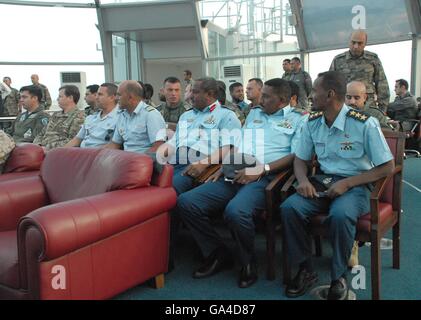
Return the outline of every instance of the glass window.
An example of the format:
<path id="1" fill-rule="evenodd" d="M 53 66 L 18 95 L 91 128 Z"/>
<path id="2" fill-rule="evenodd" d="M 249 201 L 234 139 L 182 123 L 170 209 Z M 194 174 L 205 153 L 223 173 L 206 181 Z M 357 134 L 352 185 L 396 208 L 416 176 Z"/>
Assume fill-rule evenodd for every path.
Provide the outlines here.
<path id="1" fill-rule="evenodd" d="M 127 66 L 126 39 L 115 35 L 112 36 L 113 59 L 113 65 L 114 81 L 119 82 L 128 79 Z"/>
<path id="2" fill-rule="evenodd" d="M 354 0 L 345 0 L 341 1 L 331 0 L 320 1 L 316 0 L 302 0 L 304 28 L 308 43 L 310 49 L 324 49 L 332 48 L 347 47 L 350 34 L 354 29 L 366 29 L 368 33 L 369 42 L 388 42 L 408 39 L 410 31 L 411 32 L 406 9 L 405 1 L 383 1 L 361 0 L 357 2 Z"/>

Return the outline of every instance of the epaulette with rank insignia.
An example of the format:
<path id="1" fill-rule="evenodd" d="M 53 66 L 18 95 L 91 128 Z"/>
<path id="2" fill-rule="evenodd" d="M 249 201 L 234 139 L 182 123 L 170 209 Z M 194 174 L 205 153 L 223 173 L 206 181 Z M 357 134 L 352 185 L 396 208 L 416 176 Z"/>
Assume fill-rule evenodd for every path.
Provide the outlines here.
<path id="1" fill-rule="evenodd" d="M 147 111 L 150 112 L 156 109 L 152 106 L 149 106 L 149 104 L 146 108 Z"/>
<path id="2" fill-rule="evenodd" d="M 365 122 L 367 121 L 370 116 L 370 115 L 367 114 L 357 110 L 351 109 L 346 115 L 346 116 L 354 119 L 364 123 Z"/>
<path id="3" fill-rule="evenodd" d="M 306 115 L 310 113 L 307 110 L 294 107 L 293 106 L 292 111 L 301 115 Z"/>
<path id="4" fill-rule="evenodd" d="M 321 111 L 317 112 L 311 112 L 309 117 L 308 121 L 312 121 L 317 119 L 323 116 L 323 112 Z"/>

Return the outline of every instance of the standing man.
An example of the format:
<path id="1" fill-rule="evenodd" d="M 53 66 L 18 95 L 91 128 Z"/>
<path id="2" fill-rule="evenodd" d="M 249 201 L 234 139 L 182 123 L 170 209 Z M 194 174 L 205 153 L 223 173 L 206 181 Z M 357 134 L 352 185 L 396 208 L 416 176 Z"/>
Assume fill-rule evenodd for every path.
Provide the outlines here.
<path id="1" fill-rule="evenodd" d="M 189 70 L 185 70 L 183 76 L 184 74 L 184 79 L 186 87 L 185 86 L 185 90 L 184 101 L 185 101 L 191 105 L 192 105 L 192 91 L 194 82 L 192 78 L 192 72 Z"/>
<path id="2" fill-rule="evenodd" d="M 159 146 L 165 142 L 166 138 L 166 129 L 165 122 L 161 114 L 153 107 L 147 105 L 144 101 L 144 92 L 140 84 L 137 81 L 131 80 L 121 82 L 118 88 L 117 95 L 120 108 L 122 110 L 117 121 L 116 129 L 110 143 L 105 147 L 115 149 L 123 149 L 127 151 L 142 153 L 155 151 Z"/>
<path id="3" fill-rule="evenodd" d="M 4 101 L 6 97 L 10 94 L 11 90 L 11 89 L 8 85 L 3 82 L 0 82 L 0 114 L 1 116 L 4 115 Z"/>
<path id="4" fill-rule="evenodd" d="M 229 89 L 232 100 L 232 103 L 238 107 L 242 112 L 246 107 L 247 109 L 248 104 L 244 101 L 244 89 L 242 84 L 238 82 L 235 82 L 229 86 Z"/>
<path id="5" fill-rule="evenodd" d="M 282 66 L 283 66 L 284 73 L 282 77 L 282 79 L 287 80 L 287 81 L 290 80 L 291 76 L 293 70 L 292 69 L 291 60 L 289 59 L 284 59 L 283 62 Z"/>
<path id="6" fill-rule="evenodd" d="M 190 109 L 190 105 L 186 104 L 181 99 L 181 83 L 179 79 L 175 77 L 169 77 L 164 80 L 163 94 L 165 98 L 165 102 L 159 105 L 157 109 L 162 115 L 165 121 L 168 125 L 168 128 L 174 130 L 176 129 L 176 125 L 184 112 Z"/>
<path id="7" fill-rule="evenodd" d="M 37 74 L 33 74 L 32 76 L 31 74 L 31 83 L 32 81 L 33 85 L 36 85 L 40 87 L 42 91 L 42 94 L 41 105 L 44 106 L 45 110 L 49 110 L 52 104 L 52 101 L 48 88 L 44 85 L 40 83 L 39 82 L 39 77 Z"/>
<path id="8" fill-rule="evenodd" d="M 246 94 L 247 98 L 250 102 L 250 104 L 243 110 L 245 117 L 247 117 L 251 110 L 255 108 L 260 108 L 261 95 L 262 95 L 263 82 L 261 79 L 257 78 L 253 78 L 248 81 L 248 83 L 246 87 Z"/>
<path id="9" fill-rule="evenodd" d="M 87 116 L 83 125 L 76 137 L 75 137 L 64 146 L 67 147 L 71 147 L 92 148 L 104 146 L 110 142 L 113 136 L 118 117 L 118 108 L 116 107 L 117 101 L 117 91 L 118 87 L 114 84 L 110 83 L 104 83 L 98 88 L 96 105 L 98 106 L 99 111 L 91 115 Z"/>
<path id="10" fill-rule="evenodd" d="M 87 116 L 95 114 L 99 109 L 98 105 L 97 104 L 97 94 L 99 87 L 97 84 L 93 84 L 86 87 L 85 98 L 84 97 L 85 101 L 88 105 L 84 110 L 85 110 L 85 115 L 87 118 Z"/>
<path id="11" fill-rule="evenodd" d="M 18 115 L 13 124 L 10 133 L 16 143 L 25 142 L 32 143 L 37 136 L 41 135 L 48 123 L 50 116 L 45 112 L 40 104 L 42 97 L 42 93 L 40 87 L 32 85 L 20 88 L 20 103 L 22 104 L 24 111 Z"/>
<path id="12" fill-rule="evenodd" d="M 59 89 L 58 104 L 62 111 L 57 111 L 52 115 L 48 124 L 44 129 L 44 132 L 34 139 L 34 143 L 43 146 L 48 150 L 53 148 L 62 147 L 77 135 L 84 121 L 85 117 L 84 111 L 77 108 L 77 104 L 80 98 L 80 93 L 78 88 L 73 85 L 65 85 Z"/>
<path id="13" fill-rule="evenodd" d="M 301 109 L 309 110 L 308 99 L 310 97 L 312 86 L 312 80 L 309 74 L 302 70 L 301 61 L 298 57 L 294 57 L 291 61 L 292 72 L 288 80 L 295 82 L 299 87 L 300 91 L 298 105 Z"/>
<path id="14" fill-rule="evenodd" d="M 398 79 L 400 80 L 396 80 L 395 87 L 396 98 L 394 102 L 390 103 L 388 108 L 387 113 L 392 119 L 402 122 L 412 119 L 417 119 L 418 113 L 418 108 L 417 103 L 415 99 L 408 90 L 409 86 L 407 81 L 403 79 Z M 404 131 L 411 129 L 411 124 L 402 123 Z"/>
<path id="15" fill-rule="evenodd" d="M 373 117 L 377 118 L 380 124 L 381 128 L 385 128 L 389 129 L 393 128 L 389 124 L 390 119 L 388 119 L 386 115 L 379 109 L 374 106 L 367 104 L 367 100 L 368 96 L 366 92 L 366 87 L 364 83 L 359 81 L 353 81 L 347 85 L 347 90 L 345 98 L 345 104 L 350 107 L 361 111 Z"/>
<path id="16" fill-rule="evenodd" d="M 365 50 L 368 38 L 367 33 L 362 30 L 356 30 L 351 35 L 349 45 L 349 51 L 343 53 L 338 55 L 334 58 L 330 67 L 330 71 L 338 71 L 344 74 L 348 83 L 352 81 L 360 81 L 364 83 L 367 89 L 368 98 L 367 103 L 369 105 L 375 105 L 375 100 L 374 96 L 377 95 L 377 106 L 384 112 L 386 112 L 390 97 L 389 86 L 381 61 L 376 54 Z"/>
<path id="17" fill-rule="evenodd" d="M 3 102 L 4 106 L 4 114 L 7 116 L 16 116 L 18 115 L 20 111 L 18 106 L 19 102 L 19 94 L 18 90 L 12 87 L 11 84 L 12 82 L 10 77 L 5 77 L 4 76 L 3 81 L 11 90 L 11 91 L 5 98 Z"/>
<path id="18" fill-rule="evenodd" d="M 381 131 L 378 121 L 371 117 L 344 105 L 346 90 L 346 79 L 340 72 L 326 72 L 319 75 L 313 86 L 313 107 L 316 112 L 312 113 L 303 127 L 301 140 L 296 150 L 294 164 L 294 172 L 298 181 L 297 193 L 288 198 L 281 206 L 282 226 L 286 242 L 287 251 L 291 264 L 299 266 L 297 274 L 286 288 L 286 296 L 293 298 L 305 294 L 318 279 L 311 260 L 312 251 L 311 240 L 307 227 L 311 217 L 319 213 L 328 212 L 325 223 L 329 228 L 328 234 L 333 250 L 331 265 L 331 282 L 327 299 L 332 300 L 346 299 L 348 295 L 348 286 L 346 278 L 347 265 L 354 242 L 358 217 L 370 210 L 370 184 L 390 174 L 394 169 L 393 156 Z M 324 195 L 315 190 L 315 182 L 307 177 L 309 164 L 316 153 L 322 174 L 313 177 L 327 187 Z"/>
<path id="19" fill-rule="evenodd" d="M 241 143 L 237 144 L 239 155 L 247 154 L 256 158 L 259 164 L 249 172 L 245 169 L 239 170 L 232 182 L 226 182 L 221 171 L 210 178 L 211 181 L 179 196 L 177 203 L 177 209 L 182 219 L 191 232 L 206 258 L 203 264 L 193 274 L 193 278 L 199 279 L 211 276 L 225 268 L 231 263 L 233 254 L 228 251 L 221 238 L 214 229 L 210 222 L 209 217 L 216 212 L 224 212 L 224 217 L 234 237 L 236 244 L 236 255 L 241 267 L 238 280 L 238 287 L 245 288 L 251 286 L 257 279 L 257 265 L 254 247 L 255 227 L 252 214 L 257 210 L 265 208 L 265 188 L 275 176 L 273 173 L 290 167 L 294 157 L 293 153 L 298 142 L 302 124 L 305 116 L 290 107 L 290 88 L 287 81 L 280 79 L 273 79 L 266 82 L 262 91 L 262 101 L 261 108 L 252 109 L 243 128 Z M 250 136 L 255 139 L 246 139 Z"/>
<path id="20" fill-rule="evenodd" d="M 12 138 L 8 135 L 2 130 L 0 128 L 0 175 L 3 171 L 3 168 L 8 158 L 15 147 L 15 143 Z"/>

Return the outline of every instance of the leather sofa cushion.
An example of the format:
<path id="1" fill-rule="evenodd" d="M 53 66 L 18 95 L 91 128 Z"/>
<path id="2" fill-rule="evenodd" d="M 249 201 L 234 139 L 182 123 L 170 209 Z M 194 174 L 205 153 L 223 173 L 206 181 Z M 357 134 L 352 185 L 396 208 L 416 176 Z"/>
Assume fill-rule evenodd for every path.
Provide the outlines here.
<path id="1" fill-rule="evenodd" d="M 145 155 L 118 150 L 102 149 L 64 148 L 59 148 L 48 152 L 41 168 L 41 177 L 47 190 L 51 203 L 57 203 L 80 198 L 99 194 L 111 191 L 125 189 L 132 189 L 149 186 L 151 180 L 153 168 L 153 162 L 151 158 Z"/>
<path id="2" fill-rule="evenodd" d="M 7 161 L 4 169 L 4 173 L 19 172 L 34 171 L 39 169 L 45 156 L 44 151 L 40 146 L 33 144 L 26 143 L 24 144 L 20 144 L 13 149 L 10 156 Z"/>

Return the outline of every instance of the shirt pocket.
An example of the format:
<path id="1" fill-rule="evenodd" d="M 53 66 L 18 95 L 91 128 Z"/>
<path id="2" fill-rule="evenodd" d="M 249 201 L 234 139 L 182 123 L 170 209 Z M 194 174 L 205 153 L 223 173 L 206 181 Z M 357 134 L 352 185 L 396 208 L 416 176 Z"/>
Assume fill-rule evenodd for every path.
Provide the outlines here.
<path id="1" fill-rule="evenodd" d="M 364 147 L 362 143 L 357 141 L 353 141 L 355 142 L 346 142 L 339 144 L 336 151 L 336 155 L 341 158 L 346 159 L 358 159 L 363 157 L 364 153 Z"/>
<path id="2" fill-rule="evenodd" d="M 315 152 L 318 158 L 320 159 L 324 159 L 328 157 L 328 154 L 326 144 L 325 142 L 315 142 Z"/>
<path id="3" fill-rule="evenodd" d="M 268 137 L 271 141 L 274 138 L 278 140 L 282 146 L 290 146 L 291 142 L 292 136 L 293 135 L 295 130 L 292 128 L 288 128 L 282 127 L 278 125 L 272 125 L 272 132 L 275 134 L 276 138 L 274 137 Z"/>

